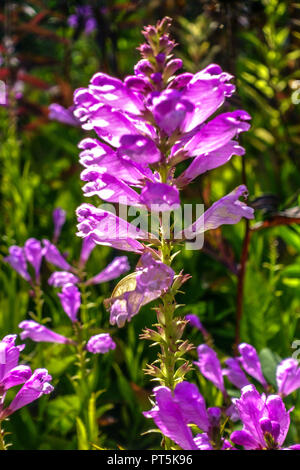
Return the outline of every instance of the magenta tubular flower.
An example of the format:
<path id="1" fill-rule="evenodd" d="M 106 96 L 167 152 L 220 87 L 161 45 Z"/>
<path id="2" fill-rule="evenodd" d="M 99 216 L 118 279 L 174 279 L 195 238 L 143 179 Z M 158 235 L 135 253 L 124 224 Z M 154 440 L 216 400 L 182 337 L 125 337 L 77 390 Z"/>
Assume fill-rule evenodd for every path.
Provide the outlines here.
<path id="1" fill-rule="evenodd" d="M 105 245 L 126 251 L 131 251 L 139 253 L 143 251 L 144 247 L 137 239 L 148 239 L 150 235 L 141 230 L 110 212 L 102 210 L 101 208 L 96 209 L 95 207 L 89 204 L 83 204 L 77 208 L 78 226 L 78 231 L 77 235 L 84 238 L 90 235 L 95 244 Z"/>
<path id="2" fill-rule="evenodd" d="M 56 247 L 56 246 L 52 244 L 49 240 L 45 239 L 43 239 L 44 249 L 44 256 L 47 262 L 48 262 L 64 270 L 68 271 L 72 269 L 71 265 L 68 263 Z"/>
<path id="3" fill-rule="evenodd" d="M 160 297 L 163 293 L 169 289 L 173 281 L 174 276 L 174 272 L 171 268 L 160 261 L 155 260 L 149 253 L 145 253 L 141 258 L 139 266 L 135 272 L 127 277 L 128 287 L 124 289 L 120 284 L 116 287 L 115 292 L 112 298 L 106 300 L 107 305 L 110 307 L 110 322 L 112 325 L 116 324 L 120 327 L 124 326 L 127 319 L 128 323 L 139 311 L 142 306 Z"/>
<path id="4" fill-rule="evenodd" d="M 32 238 L 30 238 L 25 242 L 24 249 L 25 255 L 27 260 L 33 267 L 35 272 L 35 276 L 37 281 L 39 280 L 40 270 L 43 254 L 43 250 L 40 241 L 36 239 Z"/>
<path id="5" fill-rule="evenodd" d="M 80 121 L 75 117 L 73 113 L 74 109 L 74 105 L 68 108 L 66 108 L 57 103 L 52 103 L 49 107 L 49 112 L 48 116 L 50 120 L 54 120 L 68 125 L 77 127 L 80 126 Z"/>
<path id="6" fill-rule="evenodd" d="M 3 258 L 4 261 L 10 264 L 12 268 L 26 280 L 26 281 L 31 282 L 31 278 L 30 275 L 27 270 L 27 265 L 26 260 L 25 253 L 23 248 L 15 245 L 12 245 L 9 249 L 9 254 L 8 256 Z"/>
<path id="7" fill-rule="evenodd" d="M 204 343 L 197 348 L 198 357 L 198 361 L 193 362 L 198 366 L 203 376 L 212 382 L 217 388 L 221 390 L 223 394 L 226 394 L 223 378 L 221 366 L 220 362 L 215 351 Z"/>
<path id="8" fill-rule="evenodd" d="M 58 293 L 62 306 L 65 312 L 71 320 L 73 322 L 77 321 L 77 314 L 81 304 L 81 298 L 79 289 L 75 285 L 71 284 L 67 284 L 63 286 L 61 293 Z"/>
<path id="9" fill-rule="evenodd" d="M 108 333 L 103 333 L 91 337 L 88 341 L 86 347 L 86 349 L 90 352 L 94 354 L 104 354 L 108 352 L 109 350 L 113 350 L 116 348 L 116 344 Z"/>
<path id="10" fill-rule="evenodd" d="M 84 267 L 87 262 L 89 258 L 91 253 L 95 247 L 96 245 L 92 238 L 91 234 L 90 236 L 85 237 L 82 242 L 82 246 L 80 256 L 79 265 L 82 269 Z"/>
<path id="11" fill-rule="evenodd" d="M 290 412 L 286 411 L 285 406 L 281 398 L 277 395 L 271 395 L 267 397 L 264 395 L 261 396 L 253 385 L 248 385 L 242 389 L 241 399 L 235 399 L 235 404 L 238 410 L 243 426 L 242 431 L 234 431 L 229 438 L 236 444 L 242 446 L 247 450 L 280 449 L 286 437 L 290 423 Z"/>
<path id="12" fill-rule="evenodd" d="M 28 380 L 31 376 L 32 372 L 29 366 L 23 365 L 19 365 L 10 370 L 3 378 L 0 382 L 0 396 L 4 394 L 9 389 L 15 386 L 22 384 Z M 0 399 L 0 403 L 1 405 L 1 401 Z"/>
<path id="13" fill-rule="evenodd" d="M 239 363 L 238 359 L 230 358 L 224 361 L 227 366 L 227 368 L 223 370 L 223 375 L 226 375 L 229 381 L 234 384 L 237 388 L 242 388 L 250 384 L 245 374 L 242 370 Z"/>
<path id="14" fill-rule="evenodd" d="M 221 414 L 220 408 L 210 408 L 206 411 L 205 401 L 194 384 L 187 382 L 181 382 L 174 388 L 174 393 L 167 387 L 162 386 L 157 387 L 153 390 L 155 397 L 155 406 L 150 410 L 143 413 L 145 417 L 153 419 L 155 423 L 162 433 L 173 441 L 184 450 L 213 450 L 212 442 L 212 435 L 215 428 L 218 428 Z M 193 424 L 205 432 L 194 437 L 188 424 Z M 231 446 L 226 440 L 221 449 L 225 449 Z"/>
<path id="15" fill-rule="evenodd" d="M 182 187 L 188 184 L 198 176 L 208 171 L 218 167 L 226 163 L 230 160 L 233 155 L 243 156 L 246 150 L 233 140 L 231 140 L 225 145 L 218 149 L 211 152 L 206 153 L 199 155 L 193 159 L 192 163 L 188 167 L 176 180 L 177 187 Z"/>
<path id="16" fill-rule="evenodd" d="M 189 322 L 191 326 L 197 329 L 201 332 L 204 337 L 206 337 L 208 336 L 208 332 L 206 330 L 203 326 L 198 316 L 194 314 L 189 314 L 185 316 L 185 319 Z"/>
<path id="17" fill-rule="evenodd" d="M 44 326 L 32 320 L 24 320 L 19 324 L 19 328 L 23 330 L 20 334 L 22 340 L 29 338 L 33 341 L 38 342 L 46 342 L 66 344 L 72 343 L 72 340 L 69 339 L 59 334 L 58 334 Z"/>
<path id="18" fill-rule="evenodd" d="M 53 379 L 48 373 L 47 369 L 36 369 L 28 380 L 24 384 L 10 404 L 9 407 L 1 411 L 0 412 L 0 419 L 3 419 L 9 416 L 16 411 L 39 398 L 44 394 L 50 394 L 53 390 L 53 386 L 49 382 Z"/>
<path id="19" fill-rule="evenodd" d="M 215 203 L 198 219 L 190 226 L 186 228 L 181 232 L 175 234 L 175 238 L 181 238 L 185 237 L 191 239 L 192 237 L 209 230 L 215 229 L 224 224 L 235 224 L 240 221 L 242 217 L 249 219 L 254 219 L 254 210 L 238 199 L 248 193 L 247 192 L 247 188 L 242 184 L 229 194 L 225 196 Z"/>
<path id="20" fill-rule="evenodd" d="M 54 209 L 53 212 L 54 231 L 53 238 L 54 243 L 56 243 L 58 241 L 61 231 L 66 219 L 66 211 L 58 207 L 59 208 Z"/>
<path id="21" fill-rule="evenodd" d="M 299 388 L 300 388 L 300 370 L 297 359 L 289 358 L 284 360 L 277 366 L 276 375 L 276 379 L 277 383 L 278 391 L 282 396 L 286 396 Z"/>
<path id="22" fill-rule="evenodd" d="M 128 262 L 128 258 L 125 256 L 117 257 L 103 270 L 98 274 L 87 281 L 86 285 L 98 284 L 110 281 L 117 278 L 122 274 L 126 272 L 131 268 Z"/>
<path id="23" fill-rule="evenodd" d="M 262 372 L 261 365 L 258 355 L 254 347 L 246 343 L 243 343 L 238 346 L 239 353 L 242 355 L 239 359 L 245 371 L 263 385 L 264 389 L 265 388 L 269 387 L 264 377 Z"/>
<path id="24" fill-rule="evenodd" d="M 162 433 L 173 441 L 185 450 L 197 450 L 198 448 L 194 440 L 191 430 L 188 426 L 188 418 L 186 419 L 184 414 L 181 409 L 180 404 L 172 394 L 171 390 L 166 387 L 156 387 L 153 391 L 155 396 L 156 404 L 151 410 L 143 413 L 145 417 L 153 419 L 155 423 Z M 202 412 L 203 403 L 201 400 L 201 411 Z M 179 383 L 175 389 L 176 390 L 180 384 Z M 205 428 L 207 423 L 205 419 Z M 200 415 L 202 419 L 202 413 Z"/>
<path id="25" fill-rule="evenodd" d="M 24 349 L 25 345 L 24 344 L 15 346 L 15 342 L 18 335 L 6 335 L 0 342 L 0 388 L 2 388 L 3 381 L 7 379 L 11 371 L 15 369 L 18 365 L 19 358 L 20 352 Z"/>
<path id="26" fill-rule="evenodd" d="M 62 287 L 66 284 L 76 284 L 79 282 L 79 278 L 73 274 L 69 272 L 65 271 L 57 271 L 52 273 L 48 280 L 48 284 L 55 287 Z"/>

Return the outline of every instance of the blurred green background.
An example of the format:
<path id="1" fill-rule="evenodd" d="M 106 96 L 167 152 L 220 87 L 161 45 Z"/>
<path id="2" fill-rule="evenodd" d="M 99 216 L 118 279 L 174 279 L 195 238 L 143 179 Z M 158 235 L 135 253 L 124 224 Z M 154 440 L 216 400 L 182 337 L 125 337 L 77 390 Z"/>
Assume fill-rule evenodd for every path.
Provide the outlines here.
<path id="1" fill-rule="evenodd" d="M 71 260 L 79 257 L 81 242 L 76 236 L 75 208 L 83 202 L 77 144 L 85 135 L 83 130 L 48 119 L 48 107 L 52 102 L 71 107 L 73 90 L 86 86 L 94 72 L 101 71 L 122 78 L 131 73 L 140 56 L 136 49 L 142 41 L 141 29 L 166 15 L 174 19 L 172 31 L 178 45 L 174 53 L 184 61 L 184 71 L 197 72 L 213 61 L 234 75 L 237 92 L 221 110 L 245 109 L 252 117 L 252 128 L 239 139 L 247 151 L 244 157 L 233 157 L 229 163 L 200 177 L 183 192 L 183 202 L 201 202 L 208 206 L 240 184 L 245 183 L 250 191 L 248 203 L 256 209 L 256 219 L 249 224 L 244 221 L 208 233 L 202 251 L 184 251 L 176 259 L 175 267 L 193 275 L 179 301 L 184 304 L 179 313 L 196 313 L 214 339 L 215 345 L 223 358 L 232 354 L 237 341 L 252 343 L 261 354 L 272 380 L 277 359 L 292 356 L 292 342 L 300 338 L 300 173 L 299 169 L 300 127 L 300 3 L 287 0 L 209 1 L 201 0 L 97 1 L 77 2 L 58 0 L 6 2 L 0 10 L 0 79 L 22 92 L 8 107 L 0 107 L 0 164 L 1 183 L 0 256 L 5 257 L 11 244 L 23 245 L 27 238 L 50 238 L 53 230 L 52 211 L 56 206 L 67 210 L 67 219 L 59 244 L 61 251 L 67 251 Z M 159 436 L 154 434 L 140 435 L 150 427 L 140 412 L 149 408 L 148 397 L 153 385 L 141 370 L 155 357 L 156 351 L 137 338 L 143 327 L 152 325 L 155 317 L 151 307 L 145 308 L 122 330 L 113 332 L 118 344 L 115 354 L 96 359 L 92 376 L 96 389 L 105 390 L 96 411 L 100 432 L 96 445 L 139 449 L 152 448 L 159 445 Z M 72 361 L 61 346 L 47 344 L 37 354 L 27 353 L 32 365 L 39 367 L 42 359 L 57 384 L 53 397 L 20 412 L 11 418 L 9 425 L 13 434 L 14 448 L 77 448 L 74 428 L 79 404 L 64 373 Z M 33 307 L 27 284 L 5 263 L 1 262 L 0 285 L 0 337 L 18 331 L 18 324 Z M 43 287 L 45 291 L 44 315 L 51 317 L 51 327 L 63 333 L 68 327 L 55 293 L 47 286 L 48 268 L 43 266 Z M 108 315 L 101 303 L 114 287 L 113 283 L 94 287 L 91 313 L 101 327 L 108 327 Z M 68 19 L 80 5 L 91 5 L 98 28 L 87 35 L 82 20 L 75 29 L 68 24 Z M 97 246 L 89 260 L 88 271 L 95 274 L 120 252 Z M 300 396 L 294 393 L 293 404 L 297 403 L 291 435 L 293 442 L 300 442 Z M 209 385 L 199 384 L 209 406 L 219 398 Z M 202 335 L 188 328 L 187 333 L 196 346 L 203 341 Z M 138 258 L 129 254 L 130 263 L 133 269 Z"/>

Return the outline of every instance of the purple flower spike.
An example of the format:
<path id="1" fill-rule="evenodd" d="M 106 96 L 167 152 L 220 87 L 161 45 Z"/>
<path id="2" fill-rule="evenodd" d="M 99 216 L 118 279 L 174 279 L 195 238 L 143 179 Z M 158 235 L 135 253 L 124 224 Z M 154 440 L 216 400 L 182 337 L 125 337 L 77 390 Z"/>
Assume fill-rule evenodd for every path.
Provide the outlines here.
<path id="1" fill-rule="evenodd" d="M 257 352 L 253 346 L 246 343 L 243 343 L 238 346 L 238 349 L 241 355 L 240 360 L 241 363 L 246 372 L 253 377 L 262 384 L 265 389 L 269 386 L 268 385 L 263 375 L 259 358 Z"/>
<path id="2" fill-rule="evenodd" d="M 278 392 L 284 396 L 288 395 L 299 388 L 300 388 L 300 369 L 298 365 L 298 360 L 291 358 L 283 360 L 277 367 L 276 374 L 276 379 L 278 388 Z"/>
<path id="3" fill-rule="evenodd" d="M 104 354 L 108 352 L 109 350 L 113 350 L 116 348 L 116 344 L 108 333 L 103 333 L 91 337 L 88 342 L 86 346 L 86 349 L 90 352 L 94 354 Z"/>
<path id="4" fill-rule="evenodd" d="M 31 377 L 26 381 L 13 400 L 8 408 L 2 411 L 5 417 L 10 415 L 17 410 L 23 407 L 39 398 L 44 394 L 48 394 L 52 392 L 54 388 L 49 382 L 53 379 L 48 373 L 47 369 L 36 369 L 33 373 Z"/>
<path id="5" fill-rule="evenodd" d="M 72 343 L 72 340 L 69 339 L 59 334 L 58 334 L 42 325 L 32 320 L 25 320 L 20 323 L 19 326 L 23 331 L 21 332 L 20 336 L 22 340 L 29 338 L 33 341 L 38 342 L 46 342 L 66 344 Z"/>
<path id="6" fill-rule="evenodd" d="M 54 243 L 56 243 L 58 241 L 61 231 L 66 219 L 66 211 L 58 207 L 59 208 L 54 209 L 53 212 L 54 231 L 53 238 Z"/>
<path id="7" fill-rule="evenodd" d="M 71 265 L 68 263 L 56 247 L 56 246 L 52 244 L 49 240 L 45 239 L 43 239 L 44 249 L 44 254 L 46 261 L 64 270 L 68 271 L 72 269 Z"/>
<path id="8" fill-rule="evenodd" d="M 85 285 L 98 284 L 103 283 L 118 278 L 122 274 L 126 272 L 131 268 L 128 262 L 128 258 L 125 256 L 117 257 L 103 270 L 97 275 L 87 281 Z"/>
<path id="9" fill-rule="evenodd" d="M 75 285 L 67 284 L 62 288 L 62 292 L 58 294 L 63 308 L 65 312 L 71 320 L 73 322 L 77 321 L 77 314 L 81 304 L 81 298 L 79 289 Z"/>
<path id="10" fill-rule="evenodd" d="M 220 389 L 224 395 L 225 391 L 221 365 L 216 353 L 213 349 L 206 345 L 202 343 L 197 349 L 198 359 L 195 363 L 199 368 L 201 373 L 209 380 L 219 389 Z"/>
<path id="11" fill-rule="evenodd" d="M 223 369 L 223 375 L 226 375 L 229 381 L 234 384 L 237 388 L 242 388 L 250 384 L 246 376 L 240 367 L 238 359 L 230 358 L 225 361 L 225 363 L 228 367 L 227 369 Z"/>
<path id="12" fill-rule="evenodd" d="M 192 163 L 189 166 L 176 180 L 177 187 L 182 187 L 189 183 L 198 176 L 208 171 L 218 167 L 226 163 L 230 160 L 233 155 L 244 155 L 245 149 L 236 142 L 232 140 L 222 147 L 214 151 L 200 155 L 193 159 Z"/>
<path id="13" fill-rule="evenodd" d="M 40 270 L 43 254 L 43 250 L 40 241 L 36 239 L 32 238 L 31 238 L 26 241 L 24 248 L 25 255 L 28 261 L 33 267 L 35 271 L 35 275 L 37 282 L 39 279 Z"/>
<path id="14" fill-rule="evenodd" d="M 48 280 L 48 284 L 55 287 L 62 287 L 66 284 L 76 284 L 79 282 L 79 278 L 73 274 L 69 272 L 65 271 L 57 271 L 52 273 Z"/>
<path id="15" fill-rule="evenodd" d="M 31 278 L 27 270 L 26 258 L 25 257 L 24 249 L 18 246 L 14 245 L 12 245 L 9 249 L 9 254 L 8 256 L 3 258 L 4 261 L 9 263 L 14 270 L 23 277 L 26 281 L 30 282 Z"/>
<path id="16" fill-rule="evenodd" d="M 243 446 L 247 450 L 280 449 L 286 437 L 290 423 L 290 417 L 281 398 L 277 395 L 271 395 L 267 397 L 264 395 L 261 396 L 253 385 L 248 385 L 242 389 L 241 398 L 234 401 L 239 413 L 243 426 L 242 431 L 234 431 L 231 435 L 231 439 L 235 444 Z"/>

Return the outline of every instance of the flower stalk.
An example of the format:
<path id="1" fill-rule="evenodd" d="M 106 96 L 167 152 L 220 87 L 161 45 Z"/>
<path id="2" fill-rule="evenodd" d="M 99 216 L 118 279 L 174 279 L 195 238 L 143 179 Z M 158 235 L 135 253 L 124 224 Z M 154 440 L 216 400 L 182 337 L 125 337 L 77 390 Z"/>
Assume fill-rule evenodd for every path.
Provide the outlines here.
<path id="1" fill-rule="evenodd" d="M 2 428 L 2 420 L 0 420 L 0 450 L 7 450 L 4 438 L 5 434 L 5 432 Z"/>

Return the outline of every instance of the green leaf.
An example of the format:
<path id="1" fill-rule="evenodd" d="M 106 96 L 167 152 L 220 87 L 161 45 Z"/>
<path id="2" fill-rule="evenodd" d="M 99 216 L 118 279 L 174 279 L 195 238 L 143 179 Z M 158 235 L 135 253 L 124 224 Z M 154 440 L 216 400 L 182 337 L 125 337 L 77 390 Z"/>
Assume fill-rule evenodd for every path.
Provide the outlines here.
<path id="1" fill-rule="evenodd" d="M 267 381 L 267 382 L 276 387 L 277 387 L 276 380 L 276 372 L 277 366 L 281 360 L 280 356 L 276 353 L 267 348 L 263 348 L 265 349 L 262 349 L 259 355 L 260 360 L 263 374 Z"/>
<path id="2" fill-rule="evenodd" d="M 77 441 L 78 439 L 78 450 L 89 450 L 89 446 L 86 428 L 85 427 L 82 421 L 78 416 L 76 419 Z"/>
<path id="3" fill-rule="evenodd" d="M 98 434 L 98 429 L 96 417 L 96 397 L 95 393 L 92 393 L 88 406 L 88 415 L 89 433 L 90 439 L 93 443 L 97 440 Z"/>

